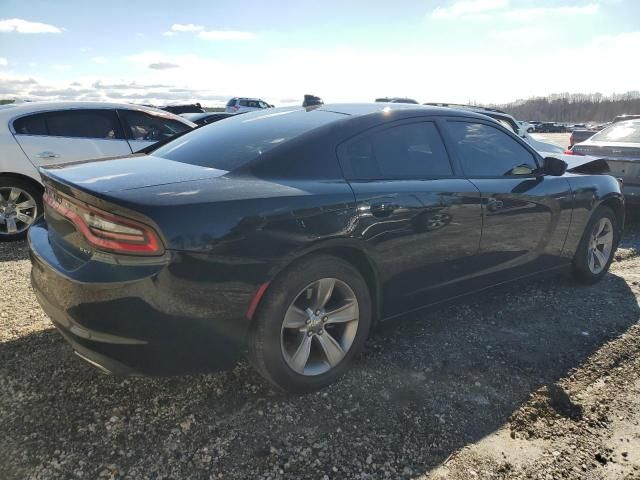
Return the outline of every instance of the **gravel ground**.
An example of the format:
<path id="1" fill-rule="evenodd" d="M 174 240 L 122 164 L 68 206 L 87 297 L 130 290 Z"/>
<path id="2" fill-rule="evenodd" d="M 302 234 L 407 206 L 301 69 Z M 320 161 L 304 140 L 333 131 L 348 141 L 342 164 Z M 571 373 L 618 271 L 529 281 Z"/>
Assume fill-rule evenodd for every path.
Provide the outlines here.
<path id="1" fill-rule="evenodd" d="M 500 288 L 457 304 L 414 315 L 376 333 L 346 379 L 326 390 L 306 396 L 284 397 L 269 390 L 245 363 L 224 373 L 176 378 L 121 378 L 104 376 L 75 357 L 38 306 L 28 284 L 29 264 L 25 243 L 0 245 L 0 478 L 259 478 L 368 479 L 573 478 L 577 479 L 640 478 L 640 224 L 629 225 L 611 272 L 599 285 L 584 288 L 563 277 Z"/>

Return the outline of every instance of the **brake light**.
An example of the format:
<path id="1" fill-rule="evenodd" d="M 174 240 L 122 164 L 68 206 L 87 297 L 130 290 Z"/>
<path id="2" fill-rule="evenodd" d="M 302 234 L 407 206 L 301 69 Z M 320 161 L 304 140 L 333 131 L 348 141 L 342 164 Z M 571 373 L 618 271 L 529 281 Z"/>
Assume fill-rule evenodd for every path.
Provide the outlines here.
<path id="1" fill-rule="evenodd" d="M 43 196 L 44 202 L 58 213 L 72 222 L 90 244 L 99 249 L 120 253 L 146 255 L 159 255 L 163 253 L 163 246 L 156 233 L 148 226 L 133 220 L 106 212 L 102 210 L 68 198 L 47 188 Z"/>
<path id="2" fill-rule="evenodd" d="M 584 154 L 574 151 L 570 149 L 568 149 L 564 151 L 565 156 L 566 155 L 569 155 L 584 156 Z"/>

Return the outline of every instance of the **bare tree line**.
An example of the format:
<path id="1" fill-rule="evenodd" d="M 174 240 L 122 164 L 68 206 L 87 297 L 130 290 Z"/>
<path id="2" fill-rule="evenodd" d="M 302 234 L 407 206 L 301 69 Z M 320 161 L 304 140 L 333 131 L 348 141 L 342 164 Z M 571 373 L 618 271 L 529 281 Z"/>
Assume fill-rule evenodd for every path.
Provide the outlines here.
<path id="1" fill-rule="evenodd" d="M 611 121 L 615 116 L 623 114 L 640 114 L 640 91 L 631 91 L 621 94 L 614 94 L 606 97 L 600 93 L 583 94 L 579 93 L 567 93 L 553 94 L 548 96 L 531 98 L 526 100 L 518 100 L 513 103 L 489 106 L 503 110 L 518 119 L 560 122 L 602 122 Z"/>

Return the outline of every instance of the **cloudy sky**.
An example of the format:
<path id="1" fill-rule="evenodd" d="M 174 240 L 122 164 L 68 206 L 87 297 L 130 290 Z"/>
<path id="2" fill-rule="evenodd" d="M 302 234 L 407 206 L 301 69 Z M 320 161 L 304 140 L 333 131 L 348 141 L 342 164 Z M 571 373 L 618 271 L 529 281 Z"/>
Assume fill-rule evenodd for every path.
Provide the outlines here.
<path id="1" fill-rule="evenodd" d="M 600 92 L 606 94 L 640 89 L 640 0 L 322 0 L 272 0 L 146 1 L 0 0 L 0 98 L 113 100 L 155 104 L 197 100 L 214 107 L 234 96 L 257 96 L 278 105 L 299 103 L 304 93 L 318 94 L 328 102 L 371 101 L 378 96 L 409 96 L 421 101 L 477 102 L 497 103 L 557 92 Z"/>

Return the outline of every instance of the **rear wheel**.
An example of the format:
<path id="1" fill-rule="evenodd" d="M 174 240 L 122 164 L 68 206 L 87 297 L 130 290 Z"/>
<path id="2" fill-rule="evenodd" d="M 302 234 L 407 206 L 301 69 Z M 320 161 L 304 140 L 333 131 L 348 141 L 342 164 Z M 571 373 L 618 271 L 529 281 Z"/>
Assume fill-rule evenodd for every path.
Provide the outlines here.
<path id="1" fill-rule="evenodd" d="M 317 255 L 301 261 L 283 273 L 271 284 L 256 314 L 255 326 L 250 343 L 249 358 L 260 373 L 277 388 L 287 391 L 301 393 L 320 389 L 336 381 L 348 368 L 353 358 L 361 351 L 369 332 L 371 320 L 371 299 L 366 283 L 355 267 L 337 258 L 323 255 Z"/>
<path id="2" fill-rule="evenodd" d="M 26 236 L 27 231 L 30 226 L 43 212 L 41 193 L 39 189 L 29 182 L 18 178 L 8 177 L 0 177 L 0 241 L 12 241 L 22 239 Z"/>
<path id="3" fill-rule="evenodd" d="M 573 261 L 573 272 L 575 277 L 583 283 L 592 284 L 598 282 L 607 272 L 612 261 L 614 253 L 619 241 L 619 231 L 615 214 L 609 207 L 601 206 L 594 213 L 586 228 Z"/>

